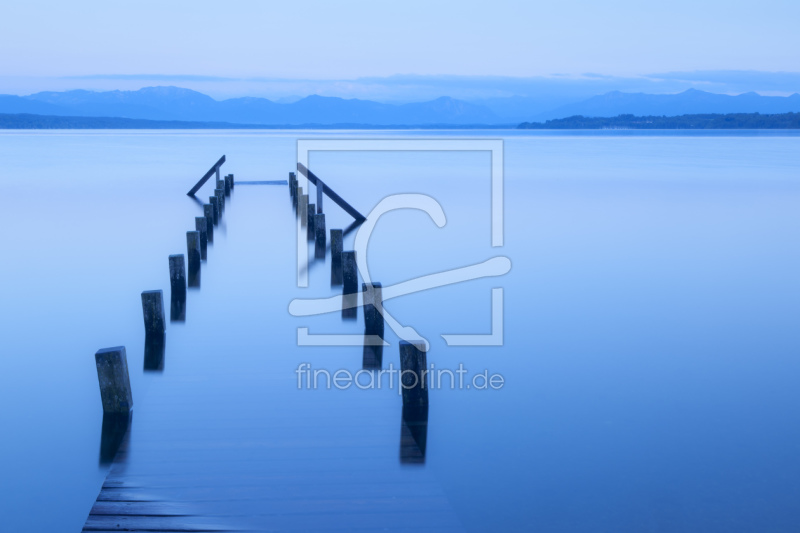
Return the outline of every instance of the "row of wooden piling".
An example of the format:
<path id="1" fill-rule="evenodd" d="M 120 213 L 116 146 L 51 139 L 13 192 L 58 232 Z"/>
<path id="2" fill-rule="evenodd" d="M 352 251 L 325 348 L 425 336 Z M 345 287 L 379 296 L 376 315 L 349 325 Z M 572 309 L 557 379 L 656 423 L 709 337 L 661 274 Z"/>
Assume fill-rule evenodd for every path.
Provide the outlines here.
<path id="1" fill-rule="evenodd" d="M 186 232 L 187 254 L 171 254 L 168 259 L 171 294 L 171 320 L 184 320 L 187 287 L 200 287 L 201 262 L 207 258 L 208 243 L 214 240 L 214 227 L 218 226 L 225 208 L 225 201 L 235 186 L 234 175 L 230 174 L 220 179 L 217 165 L 216 187 L 208 203 L 203 205 L 204 216 L 195 218 L 195 230 Z M 95 358 L 104 414 L 120 416 L 128 415 L 133 406 L 125 346 L 97 350 Z M 145 370 L 163 369 L 163 362 L 166 328 L 165 310 L 162 290 L 146 290 L 141 293 L 141 298 L 145 332 Z"/>
<path id="2" fill-rule="evenodd" d="M 404 409 L 423 409 L 427 414 L 428 398 L 427 361 L 426 345 L 423 341 L 409 342 L 402 339 L 399 344 L 400 358 L 403 380 L 402 393 Z M 342 229 L 330 229 L 331 257 L 331 280 L 334 285 L 342 284 L 343 306 L 342 310 L 344 318 L 356 318 L 357 310 L 358 276 L 356 251 L 343 251 L 343 239 L 344 233 Z M 317 183 L 317 204 L 309 204 L 309 196 L 299 184 L 295 172 L 289 172 L 289 187 L 292 204 L 300 221 L 301 229 L 306 228 L 307 240 L 315 243 L 315 259 L 324 259 L 326 252 L 326 237 L 325 216 L 321 209 L 323 185 Z M 365 335 L 379 336 L 382 342 L 384 337 L 385 323 L 383 315 L 382 284 L 377 282 L 362 283 Z M 380 355 L 375 362 L 378 367 L 383 363 Z"/>

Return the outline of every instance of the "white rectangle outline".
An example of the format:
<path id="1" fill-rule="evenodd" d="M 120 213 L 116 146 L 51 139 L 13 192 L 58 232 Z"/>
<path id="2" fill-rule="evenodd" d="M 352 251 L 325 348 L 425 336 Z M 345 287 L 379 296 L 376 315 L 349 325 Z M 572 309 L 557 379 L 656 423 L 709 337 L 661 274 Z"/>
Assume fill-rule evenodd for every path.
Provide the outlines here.
<path id="1" fill-rule="evenodd" d="M 297 139 L 297 162 L 308 168 L 308 156 L 310 151 L 490 151 L 491 157 L 491 247 L 503 247 L 504 235 L 503 139 Z M 302 225 L 298 216 L 296 229 L 297 243 L 297 287 L 302 288 L 308 287 L 308 246 L 306 233 L 301 231 Z M 297 172 L 298 186 L 302 186 L 306 194 L 310 193 L 309 183 L 306 177 Z"/>

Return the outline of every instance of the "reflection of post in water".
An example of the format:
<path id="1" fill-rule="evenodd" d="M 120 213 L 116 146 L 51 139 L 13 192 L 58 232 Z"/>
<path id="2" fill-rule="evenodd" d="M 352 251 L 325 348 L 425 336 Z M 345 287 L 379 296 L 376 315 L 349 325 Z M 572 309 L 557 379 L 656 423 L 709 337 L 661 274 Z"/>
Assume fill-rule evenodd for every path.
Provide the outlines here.
<path id="1" fill-rule="evenodd" d="M 383 345 L 372 345 L 366 340 L 372 336 L 368 335 L 365 335 L 365 342 L 363 348 L 362 368 L 367 370 L 372 369 L 382 369 Z"/>
<path id="2" fill-rule="evenodd" d="M 428 418 L 428 407 L 409 407 L 405 406 L 402 411 L 400 445 L 400 462 L 406 464 L 424 464 L 427 438 Z"/>
<path id="3" fill-rule="evenodd" d="M 126 413 L 104 413 L 103 417 L 100 450 L 99 464 L 103 466 L 111 464 L 114 460 L 119 450 L 125 450 L 127 446 L 129 434 L 129 429 L 132 419 L 132 412 Z"/>
<path id="4" fill-rule="evenodd" d="M 165 356 L 165 333 L 148 333 L 145 340 L 144 363 L 144 371 L 152 371 L 163 372 Z"/>
<path id="5" fill-rule="evenodd" d="M 186 302 L 186 297 L 185 293 L 177 296 L 174 292 L 171 297 L 170 320 L 172 322 L 185 322 Z"/>
<path id="6" fill-rule="evenodd" d="M 342 318 L 346 320 L 357 320 L 358 293 L 350 294 L 346 294 L 346 292 L 343 296 L 343 301 Z"/>

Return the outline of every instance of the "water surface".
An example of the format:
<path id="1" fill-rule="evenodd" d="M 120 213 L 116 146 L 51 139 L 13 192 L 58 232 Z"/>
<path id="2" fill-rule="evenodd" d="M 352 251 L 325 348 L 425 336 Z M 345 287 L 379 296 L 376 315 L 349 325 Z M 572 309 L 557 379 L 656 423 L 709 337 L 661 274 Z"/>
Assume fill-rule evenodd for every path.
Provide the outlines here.
<path id="1" fill-rule="evenodd" d="M 177 476 L 193 457 L 214 458 L 209 474 L 244 486 L 247 472 L 291 471 L 292 479 L 334 480 L 344 472 L 360 472 L 433 491 L 467 531 L 797 531 L 800 493 L 798 360 L 800 303 L 799 196 L 800 138 L 792 135 L 558 134 L 535 132 L 1 132 L 6 221 L 2 234 L 3 355 L 0 359 L 0 478 L 2 531 L 80 531 L 108 469 L 98 464 L 102 415 L 93 356 L 99 347 L 127 346 L 135 406 L 127 470 L 141 476 L 169 457 L 187 459 L 171 465 Z M 184 193 L 223 152 L 238 180 L 283 180 L 294 165 L 296 138 L 335 137 L 505 138 L 505 247 L 490 247 L 489 160 L 486 153 L 312 153 L 311 168 L 365 214 L 387 194 L 418 191 L 435 197 L 445 209 L 448 224 L 439 230 L 422 212 L 397 212 L 380 219 L 368 256 L 371 276 L 385 285 L 505 254 L 513 263 L 510 274 L 407 296 L 386 304 L 394 317 L 424 334 L 432 344 L 428 359 L 440 366 L 503 374 L 502 390 L 432 390 L 424 465 L 401 461 L 401 402 L 396 390 L 297 390 L 295 368 L 302 362 L 327 369 L 361 369 L 363 352 L 357 347 L 296 347 L 296 327 L 316 332 L 362 333 L 364 324 L 334 315 L 298 319 L 287 312 L 291 299 L 332 295 L 327 262 L 311 268 L 309 289 L 295 287 L 292 212 L 285 186 L 238 186 L 203 269 L 201 290 L 190 291 L 185 324 L 169 324 L 164 372 L 144 373 L 140 291 L 168 287 L 167 255 L 181 252 L 199 209 Z M 489 333 L 491 288 L 504 287 L 504 347 L 447 348 L 441 333 Z M 236 455 L 211 446 L 226 439 L 241 444 L 245 434 L 261 446 L 290 441 L 293 447 L 274 454 Z M 153 433 L 183 429 L 193 451 L 153 448 Z M 238 523 L 263 527 L 273 523 L 269 513 L 247 519 L 248 504 L 240 502 Z M 396 336 L 389 332 L 382 366 L 399 365 Z M 388 507 L 369 519 L 391 526 L 397 514 Z M 343 227 L 348 219 L 330 206 L 328 227 Z M 331 516 L 315 518 L 304 517 L 312 527 L 332 526 Z M 330 483 L 330 491 L 357 486 L 351 480 Z M 314 448 L 320 438 L 336 447 Z"/>

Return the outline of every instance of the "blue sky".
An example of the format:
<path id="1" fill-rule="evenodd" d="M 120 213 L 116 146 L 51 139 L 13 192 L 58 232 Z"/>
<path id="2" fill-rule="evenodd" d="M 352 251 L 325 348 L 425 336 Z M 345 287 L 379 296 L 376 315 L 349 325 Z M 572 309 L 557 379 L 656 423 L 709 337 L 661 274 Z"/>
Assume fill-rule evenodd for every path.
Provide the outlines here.
<path id="1" fill-rule="evenodd" d="M 558 75 L 572 77 L 587 73 L 631 78 L 656 72 L 737 70 L 798 72 L 800 1 L 764 0 L 758 2 L 675 0 L 669 2 L 633 1 L 493 1 L 425 2 L 338 1 L 334 2 L 282 1 L 172 2 L 168 1 L 100 2 L 78 0 L 67 2 L 37 1 L 6 3 L 0 10 L 0 93 L 21 92 L 35 85 L 35 81 L 94 75 L 93 80 L 64 81 L 61 88 L 98 86 L 104 75 L 152 74 L 201 76 L 185 83 L 205 83 L 219 94 L 241 92 L 231 80 L 201 81 L 204 77 L 246 79 L 348 80 L 397 74 L 525 77 Z M 115 78 L 103 87 L 132 88 L 136 80 Z"/>

